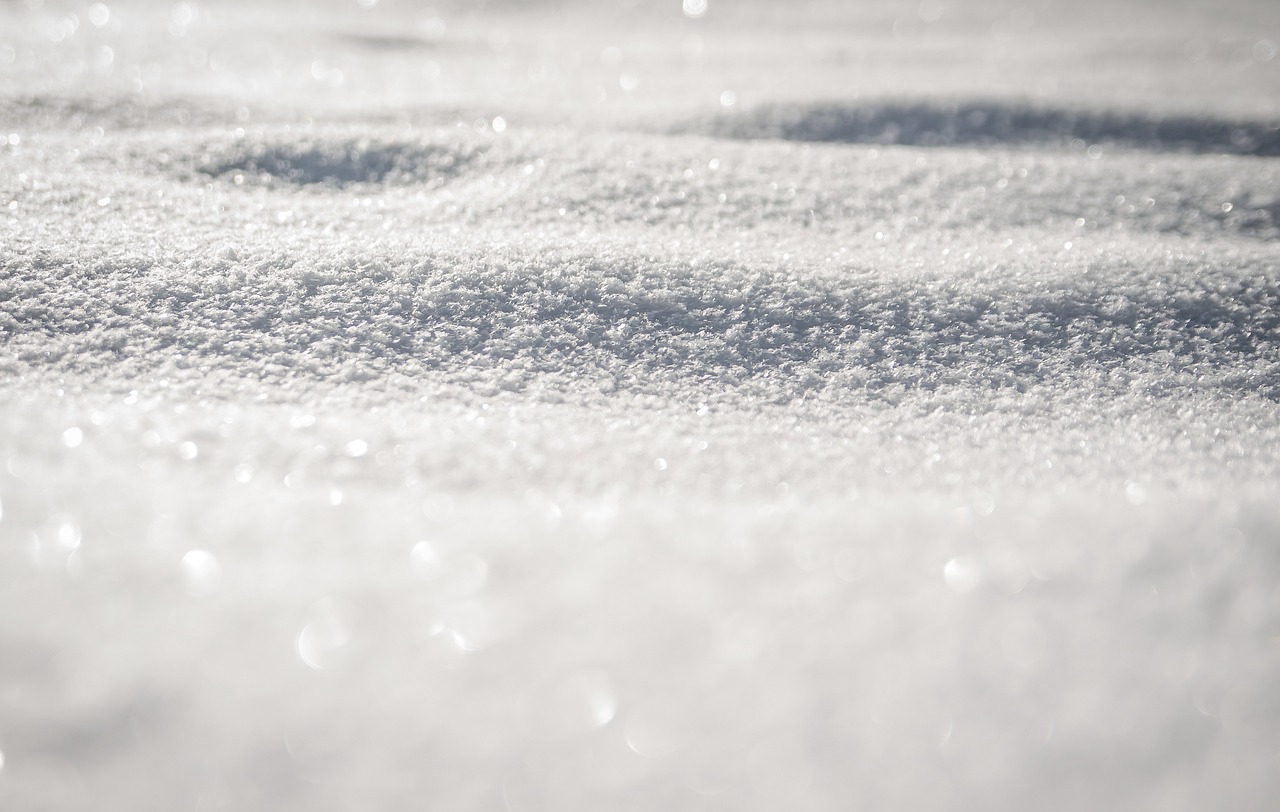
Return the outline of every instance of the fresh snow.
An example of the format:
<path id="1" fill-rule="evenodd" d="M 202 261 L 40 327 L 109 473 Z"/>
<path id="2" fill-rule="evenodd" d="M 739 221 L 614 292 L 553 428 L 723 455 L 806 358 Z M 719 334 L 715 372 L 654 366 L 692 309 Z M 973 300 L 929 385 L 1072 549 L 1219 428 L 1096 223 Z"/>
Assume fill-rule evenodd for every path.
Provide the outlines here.
<path id="1" fill-rule="evenodd" d="M 1280 8 L 1264 0 L 1193 3 L 1022 0 L 485 2 L 23 2 L 0 7 L 0 809 L 28 810 L 1267 809 L 1280 785 Z"/>

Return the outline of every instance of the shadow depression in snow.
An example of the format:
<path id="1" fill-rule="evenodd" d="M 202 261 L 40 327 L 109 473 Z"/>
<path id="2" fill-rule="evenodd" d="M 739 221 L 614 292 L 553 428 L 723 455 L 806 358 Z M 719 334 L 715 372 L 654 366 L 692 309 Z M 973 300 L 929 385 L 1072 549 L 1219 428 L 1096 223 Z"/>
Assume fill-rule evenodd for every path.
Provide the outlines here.
<path id="1" fill-rule="evenodd" d="M 259 143 L 226 151 L 203 162 L 200 168 L 205 174 L 217 177 L 240 176 L 240 180 L 259 179 L 302 185 L 411 184 L 417 183 L 441 184 L 454 177 L 484 154 L 484 148 L 472 145 L 372 141 L 368 139 L 331 140 L 301 139 L 296 141 Z"/>
<path id="2" fill-rule="evenodd" d="M 1017 146 L 1104 144 L 1154 151 L 1280 156 L 1280 122 L 1231 121 L 1199 116 L 1160 116 L 1120 111 L 1055 109 L 1022 104 L 977 101 L 951 104 L 928 102 L 785 104 L 764 105 L 740 113 L 722 115 L 707 122 L 704 129 L 713 136 L 740 139 L 776 139 L 817 142 L 838 142 L 937 147 L 960 146 Z"/>

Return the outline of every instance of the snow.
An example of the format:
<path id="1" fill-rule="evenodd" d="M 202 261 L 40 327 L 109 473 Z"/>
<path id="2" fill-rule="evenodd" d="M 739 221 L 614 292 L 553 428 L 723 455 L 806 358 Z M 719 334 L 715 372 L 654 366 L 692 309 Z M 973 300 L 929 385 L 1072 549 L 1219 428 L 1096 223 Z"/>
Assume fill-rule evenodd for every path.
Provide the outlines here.
<path id="1" fill-rule="evenodd" d="M 829 2 L 409 3 L 31 3 L 0 7 L 0 809 L 241 809 L 1261 809 L 1280 788 L 1280 592 L 1280 259 L 1279 13 L 1272 3 Z"/>

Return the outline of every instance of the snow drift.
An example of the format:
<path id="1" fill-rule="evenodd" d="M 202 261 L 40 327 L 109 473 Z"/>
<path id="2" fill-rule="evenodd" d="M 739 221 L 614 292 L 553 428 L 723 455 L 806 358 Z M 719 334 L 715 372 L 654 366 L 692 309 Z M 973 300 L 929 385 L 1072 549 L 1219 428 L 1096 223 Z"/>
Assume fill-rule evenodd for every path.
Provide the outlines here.
<path id="1" fill-rule="evenodd" d="M 120 3 L 23 3 L 0 8 L 0 808 L 29 810 L 236 809 L 1260 809 L 1277 793 L 1280 528 L 1280 223 L 1276 11 L 1271 4 L 957 3 L 401 3 Z"/>

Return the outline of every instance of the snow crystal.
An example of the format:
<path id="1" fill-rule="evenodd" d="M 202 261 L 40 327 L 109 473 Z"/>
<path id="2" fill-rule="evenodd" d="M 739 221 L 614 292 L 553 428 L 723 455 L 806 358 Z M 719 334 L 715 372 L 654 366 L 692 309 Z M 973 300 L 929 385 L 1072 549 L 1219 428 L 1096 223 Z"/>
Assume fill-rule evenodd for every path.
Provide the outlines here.
<path id="1" fill-rule="evenodd" d="M 185 587 L 188 593 L 194 596 L 202 596 L 211 594 L 217 589 L 221 576 L 221 567 L 217 559 L 212 553 L 202 550 L 191 550 L 182 557 L 182 565 Z"/>
<path id="2" fill-rule="evenodd" d="M 685 16 L 696 19 L 706 15 L 708 4 L 707 0 L 683 0 L 682 6 Z"/>
<path id="3" fill-rule="evenodd" d="M 956 592 L 965 593 L 973 591 L 978 585 L 981 579 L 981 565 L 975 560 L 968 557 L 957 557 L 948 561 L 943 569 L 944 577 L 949 588 Z"/>

